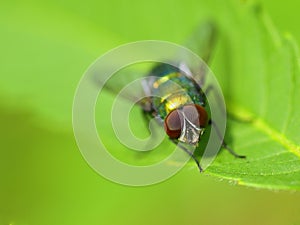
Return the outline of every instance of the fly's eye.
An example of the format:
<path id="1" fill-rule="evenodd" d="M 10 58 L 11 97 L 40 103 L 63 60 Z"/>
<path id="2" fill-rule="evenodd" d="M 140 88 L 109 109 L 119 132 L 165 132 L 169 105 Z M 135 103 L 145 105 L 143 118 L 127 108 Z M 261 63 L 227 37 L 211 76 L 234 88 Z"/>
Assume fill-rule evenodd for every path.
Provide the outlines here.
<path id="1" fill-rule="evenodd" d="M 208 116 L 206 111 L 205 108 L 199 105 L 194 104 L 192 105 L 187 105 L 183 107 L 183 111 L 185 116 L 190 122 L 198 127 L 199 127 L 203 128 L 207 126 L 208 122 Z"/>
<path id="2" fill-rule="evenodd" d="M 181 130 L 182 124 L 181 120 L 182 120 L 181 114 L 177 111 L 179 110 L 175 110 L 171 112 L 170 112 L 166 118 L 164 123 L 164 127 L 167 134 L 170 138 L 179 138 L 181 134 Z"/>

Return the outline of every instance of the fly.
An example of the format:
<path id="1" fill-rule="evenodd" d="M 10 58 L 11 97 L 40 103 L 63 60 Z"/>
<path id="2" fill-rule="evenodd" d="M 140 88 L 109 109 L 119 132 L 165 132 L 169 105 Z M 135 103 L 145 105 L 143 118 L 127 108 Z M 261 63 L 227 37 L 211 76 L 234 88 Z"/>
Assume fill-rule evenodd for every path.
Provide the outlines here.
<path id="1" fill-rule="evenodd" d="M 207 98 L 208 90 L 202 90 L 202 85 L 205 81 L 205 69 L 200 67 L 201 73 L 194 74 L 190 71 L 187 65 L 183 62 L 176 66 L 164 63 L 161 63 L 152 68 L 148 74 L 148 79 L 145 79 L 141 84 L 143 91 L 151 96 L 138 101 L 137 105 L 140 105 L 146 117 L 154 117 L 163 127 L 170 140 L 177 145 L 192 157 L 201 173 L 203 170 L 198 160 L 193 153 L 185 145 L 195 146 L 196 147 L 201 140 L 201 136 L 205 133 L 207 126 L 213 125 L 217 132 L 223 147 L 236 157 L 241 158 L 246 157 L 237 154 L 225 143 L 222 136 L 218 130 L 218 124 L 216 124 L 209 118 L 209 114 L 207 108 Z M 211 57 L 212 48 L 215 44 L 216 30 L 214 25 L 210 23 L 206 23 L 198 29 L 188 43 L 192 50 L 201 53 L 200 55 L 204 62 L 208 63 Z M 106 85 L 106 89 L 117 94 L 118 90 L 116 82 L 111 82 Z M 137 99 L 137 94 L 135 89 L 126 94 L 125 98 L 130 99 Z"/>

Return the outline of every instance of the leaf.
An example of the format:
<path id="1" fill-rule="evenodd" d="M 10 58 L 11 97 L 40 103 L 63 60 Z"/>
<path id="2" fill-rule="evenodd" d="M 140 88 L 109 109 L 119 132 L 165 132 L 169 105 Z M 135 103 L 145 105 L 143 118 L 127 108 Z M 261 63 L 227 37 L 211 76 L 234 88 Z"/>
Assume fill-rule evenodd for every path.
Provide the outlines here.
<path id="1" fill-rule="evenodd" d="M 243 40 L 236 37 L 242 28 L 235 13 L 245 6 L 239 4 L 236 9 L 228 6 L 230 1 L 204 0 L 172 1 L 145 1 L 133 0 L 129 2 L 113 0 L 107 2 L 90 0 L 84 1 L 37 0 L 25 1 L 2 1 L 0 9 L 0 61 L 0 115 L 1 133 L 0 198 L 0 224 L 42 224 L 46 225 L 61 224 L 97 224 L 100 219 L 102 224 L 123 224 L 126 220 L 133 224 L 167 224 L 200 224 L 245 224 L 245 216 L 248 224 L 257 223 L 257 218 L 264 224 L 294 224 L 300 221 L 298 213 L 300 196 L 287 193 L 277 193 L 232 187 L 199 173 L 192 161 L 188 168 L 166 182 L 144 188 L 128 188 L 108 181 L 94 173 L 81 156 L 76 146 L 71 127 L 71 108 L 76 85 L 85 70 L 91 62 L 106 51 L 122 43 L 145 39 L 156 39 L 182 43 L 204 18 L 208 17 L 220 21 L 222 40 L 215 53 L 213 68 L 221 83 L 228 101 L 235 94 L 240 94 L 237 89 L 230 95 L 226 81 L 231 73 L 237 74 L 245 67 L 249 69 L 246 62 L 241 64 L 239 56 L 242 50 L 238 48 Z M 250 145 L 257 138 L 261 138 L 261 133 L 247 124 L 229 121 L 227 140 L 240 154 L 247 150 L 239 147 Z M 207 173 L 218 175 L 232 180 L 241 178 L 238 174 L 232 175 L 234 169 L 229 167 L 234 163 L 241 163 L 238 172 L 248 163 L 235 159 L 224 150 Z M 284 2 L 284 10 L 290 14 L 276 17 L 283 26 L 298 26 L 299 15 L 293 1 Z M 253 153 L 266 154 L 272 150 L 267 142 L 266 146 L 246 152 L 250 161 Z M 119 147 L 112 139 L 113 132 L 105 128 L 105 136 L 111 147 Z M 248 111 L 244 114 L 238 111 L 242 118 L 255 111 L 236 101 L 235 105 Z M 145 134 L 144 124 L 140 123 L 134 127 L 140 135 Z M 253 128 L 252 137 L 238 138 L 242 130 L 250 132 Z M 143 120 L 138 109 L 134 109 L 133 120 Z M 126 151 L 114 149 L 115 153 L 130 159 Z M 106 93 L 103 103 L 106 107 L 111 101 L 111 97 Z M 271 6 L 282 6 L 282 2 L 269 1 Z M 158 161 L 164 157 L 165 151 L 157 152 Z M 291 125 L 287 132 L 297 132 L 297 122 L 292 130 Z M 286 9 L 294 7 L 293 13 Z M 161 147 L 170 146 L 169 141 Z M 121 208 L 116 214 L 116 205 Z M 97 119 L 103 115 L 97 113 Z M 257 215 L 249 217 L 249 213 Z M 291 134 L 286 134 L 289 140 Z M 295 176 L 294 181 L 300 180 Z"/>
<path id="2" fill-rule="evenodd" d="M 234 3 L 227 5 L 220 9 L 216 9 L 214 16 L 220 31 L 220 42 L 217 48 L 212 67 L 219 79 L 225 95 L 229 113 L 233 119 L 229 119 L 226 140 L 229 144 L 238 154 L 246 155 L 247 159 L 237 159 L 224 150 L 218 156 L 211 166 L 207 168 L 206 173 L 242 185 L 272 189 L 286 189 L 295 190 L 300 189 L 300 149 L 299 145 L 300 139 L 298 132 L 300 125 L 299 107 L 296 102 L 300 95 L 296 87 L 300 84 L 298 56 L 296 46 L 289 36 L 281 37 L 273 27 L 271 21 L 257 4 Z M 127 151 L 117 152 L 125 148 L 115 143 L 108 143 L 112 140 L 105 140 L 115 156 L 127 162 L 141 165 L 152 163 L 169 153 L 169 149 L 159 149 L 144 157 L 138 159 L 135 154 Z M 109 127 L 109 118 L 102 117 L 98 127 Z M 143 127 L 139 124 L 132 127 L 140 129 L 137 133 L 143 133 Z M 106 109 L 101 109 L 98 114 L 103 116 Z M 197 170 L 195 163 L 191 161 L 189 165 Z M 160 148 L 170 147 L 165 141 Z M 138 111 L 134 117 L 138 116 Z"/>
<path id="3" fill-rule="evenodd" d="M 54 126 L 59 130 L 66 127 L 70 133 L 71 107 L 76 84 L 89 63 L 99 55 L 121 43 L 143 39 L 161 39 L 181 43 L 203 19 L 210 18 L 217 21 L 220 30 L 221 40 L 216 50 L 212 67 L 222 86 L 230 113 L 241 120 L 252 118 L 254 122 L 240 122 L 232 120 L 228 121 L 227 141 L 238 153 L 248 155 L 246 160 L 235 159 L 225 151 L 221 152 L 216 161 L 207 169 L 207 173 L 245 185 L 275 189 L 299 189 L 299 151 L 300 135 L 296 134 L 299 129 L 299 120 L 297 99 L 300 95 L 298 90 L 299 82 L 299 68 L 297 49 L 291 38 L 278 35 L 269 19 L 259 6 L 249 1 L 233 1 L 229 3 L 216 0 L 201 2 L 192 0 L 188 2 L 177 2 L 175 7 L 170 10 L 170 2 L 160 2 L 159 8 L 156 3 L 135 1 L 130 4 L 131 13 L 119 6 L 118 1 L 105 5 L 101 4 L 85 9 L 80 2 L 62 3 L 58 1 L 41 3 L 37 1 L 4 3 L 1 9 L 1 48 L 5 54 L 1 55 L 1 74 L 8 74 L 1 77 L 1 91 L 3 96 L 10 96 L 9 101 L 30 109 L 39 116 L 38 121 L 44 127 Z M 108 128 L 109 120 L 102 122 L 106 129 L 105 135 L 108 143 L 120 157 L 132 163 L 137 161 L 132 155 L 122 151 L 118 144 L 111 140 L 114 131 Z M 152 153 L 154 161 L 160 160 L 168 151 Z M 144 126 L 140 124 L 132 126 L 143 134 Z M 106 96 L 102 105 L 109 105 L 110 97 Z M 152 160 L 144 158 L 142 164 L 148 164 Z M 134 117 L 142 120 L 137 109 Z M 167 11 L 171 11 L 172 16 L 165 16 Z M 168 146 L 167 141 L 162 147 Z M 192 161 L 191 166 L 196 167 Z M 8 100 L 4 97 L 3 102 Z"/>
<path id="4" fill-rule="evenodd" d="M 239 153 L 247 156 L 247 160 L 233 159 L 224 151 L 217 159 L 207 170 L 209 174 L 236 182 L 241 185 L 274 189 L 300 189 L 300 137 L 299 133 L 300 123 L 300 107 L 298 103 L 300 96 L 300 92 L 298 88 L 300 84 L 300 75 L 297 48 L 290 35 L 280 36 L 275 29 L 267 16 L 257 4 L 250 4 L 233 11 L 234 15 L 226 17 L 226 21 L 218 21 L 223 33 L 220 49 L 216 56 L 215 68 L 218 75 L 223 76 L 222 82 L 229 112 L 234 119 L 228 121 L 228 134 L 230 145 Z"/>

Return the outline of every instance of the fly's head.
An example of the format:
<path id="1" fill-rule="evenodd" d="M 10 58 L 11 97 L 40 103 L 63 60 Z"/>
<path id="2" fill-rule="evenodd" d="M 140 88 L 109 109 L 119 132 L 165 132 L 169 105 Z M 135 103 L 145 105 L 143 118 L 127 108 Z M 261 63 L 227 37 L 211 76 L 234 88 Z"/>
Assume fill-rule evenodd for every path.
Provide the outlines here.
<path id="1" fill-rule="evenodd" d="M 169 113 L 165 119 L 164 123 L 164 127 L 167 134 L 171 139 L 177 139 L 182 142 L 192 145 L 197 145 L 200 137 L 203 133 L 208 123 L 208 115 L 204 107 L 196 104 L 190 104 L 174 110 Z"/>

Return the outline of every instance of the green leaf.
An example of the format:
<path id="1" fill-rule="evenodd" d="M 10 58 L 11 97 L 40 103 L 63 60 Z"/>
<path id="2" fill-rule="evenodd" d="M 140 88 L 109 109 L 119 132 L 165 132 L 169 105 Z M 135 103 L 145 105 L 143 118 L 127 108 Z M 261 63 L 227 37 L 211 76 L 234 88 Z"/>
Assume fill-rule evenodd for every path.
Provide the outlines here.
<path id="1" fill-rule="evenodd" d="M 213 18 L 216 22 L 220 31 L 220 40 L 216 50 L 212 68 L 219 80 L 223 89 L 229 113 L 233 119 L 229 119 L 226 140 L 231 147 L 239 154 L 246 155 L 248 159 L 237 159 L 224 150 L 218 156 L 211 166 L 207 168 L 206 173 L 242 185 L 272 189 L 300 189 L 300 137 L 299 132 L 300 122 L 299 107 L 297 103 L 300 93 L 297 88 L 300 83 L 299 63 L 297 52 L 297 47 L 289 35 L 282 36 L 277 33 L 268 17 L 263 11 L 259 5 L 251 3 L 234 3 L 215 9 Z M 115 143 L 110 143 L 109 137 L 106 141 L 115 156 L 127 162 L 142 165 L 155 162 L 169 153 L 168 143 L 161 144 L 165 150 L 160 149 L 155 151 L 145 157 L 138 158 L 136 153 L 125 151 L 118 153 L 123 147 Z M 98 127 L 109 127 L 109 118 L 105 119 L 102 117 Z M 144 128 L 140 123 L 132 126 L 142 134 Z M 191 160 L 190 165 L 196 169 L 195 163 Z M 104 115 L 105 108 L 97 114 Z M 137 111 L 135 117 L 139 116 Z"/>
<path id="2" fill-rule="evenodd" d="M 300 137 L 299 133 L 300 123 L 300 107 L 298 103 L 300 95 L 299 87 L 300 83 L 299 58 L 297 51 L 297 47 L 289 35 L 280 36 L 275 29 L 267 16 L 257 4 L 250 4 L 232 11 L 233 15 L 227 17 L 226 21 L 218 21 L 222 31 L 222 38 L 219 51 L 216 55 L 215 72 L 220 78 L 226 99 L 229 113 L 233 119 L 228 121 L 228 137 L 230 145 L 239 153 L 247 156 L 247 160 L 235 159 L 231 158 L 227 152 L 222 152 L 215 162 L 207 169 L 208 173 L 243 185 L 273 189 L 300 189 Z"/>
<path id="3" fill-rule="evenodd" d="M 177 2 L 172 10 L 168 1 L 158 4 L 150 2 L 132 1 L 127 11 L 117 0 L 113 0 L 107 5 L 100 3 L 94 7 L 83 7 L 81 2 L 63 3 L 59 1 L 47 1 L 42 4 L 37 0 L 24 3 L 20 1 L 3 3 L 0 15 L 0 24 L 2 33 L 0 47 L 6 53 L 1 55 L 1 92 L 4 97 L 2 101 L 15 103 L 22 108 L 30 108 L 36 116 L 34 120 L 38 122 L 44 127 L 53 127 L 58 130 L 65 129 L 71 134 L 71 108 L 76 85 L 87 66 L 98 56 L 119 44 L 142 39 L 159 39 L 176 42 L 182 44 L 197 25 L 208 18 L 217 22 L 220 32 L 220 41 L 216 49 L 212 67 L 222 86 L 230 114 L 242 121 L 252 118 L 253 122 L 241 122 L 229 119 L 226 140 L 238 153 L 247 155 L 247 160 L 235 159 L 227 151 L 222 151 L 215 162 L 207 169 L 207 173 L 245 185 L 275 189 L 300 189 L 300 176 L 299 149 L 300 137 L 297 133 L 300 124 L 298 99 L 299 94 L 299 64 L 296 46 L 289 36 L 281 37 L 274 28 L 270 20 L 257 4 L 247 1 L 201 1 Z M 158 161 L 170 151 L 159 151 L 151 153 L 152 158 L 138 158 L 121 147 L 111 139 L 113 132 L 109 127 L 109 118 L 99 123 L 106 128 L 104 138 L 117 156 L 131 163 L 146 164 Z M 144 126 L 140 123 L 132 127 L 143 135 Z M 101 104 L 108 106 L 111 102 L 111 96 L 106 96 Z M 135 109 L 134 118 L 142 119 L 137 109 Z M 167 148 L 170 144 L 166 141 L 161 148 Z M 164 16 L 170 11 L 171 16 Z M 192 161 L 191 166 L 196 167 Z"/>
<path id="4" fill-rule="evenodd" d="M 212 67 L 223 87 L 231 112 L 235 112 L 242 119 L 252 116 L 257 117 L 280 135 L 280 130 L 265 117 L 258 115 L 254 107 L 247 107 L 253 100 L 240 101 L 239 96 L 244 90 L 225 81 L 231 76 L 255 74 L 251 65 L 265 65 L 253 47 L 247 57 L 252 63 L 245 62 L 245 55 L 241 58 L 244 42 L 248 38 L 255 42 L 263 33 L 267 33 L 264 37 L 271 41 L 260 46 L 270 48 L 275 40 L 279 40 L 286 50 L 287 58 L 276 55 L 283 62 L 273 62 L 274 72 L 281 65 L 289 65 L 296 68 L 295 48 L 290 43 L 267 32 L 262 20 L 249 11 L 249 7 L 237 0 L 233 9 L 231 1 L 213 0 L 161 1 L 120 0 L 100 1 L 59 0 L 29 1 L 13 0 L 15 1 L 1 1 L 0 14 L 0 75 L 0 133 L 1 137 L 0 180 L 0 224 L 42 224 L 46 225 L 61 224 L 106 224 L 124 224 L 126 220 L 131 224 L 183 224 L 245 224 L 245 217 L 248 224 L 256 224 L 258 219 L 263 224 L 299 224 L 299 195 L 281 192 L 277 193 L 230 186 L 205 175 L 210 174 L 233 180 L 247 181 L 247 185 L 251 185 L 274 188 L 299 189 L 299 176 L 295 174 L 285 176 L 269 181 L 266 176 L 249 176 L 257 153 L 257 159 L 269 154 L 282 151 L 293 157 L 279 142 L 273 141 L 266 133 L 258 130 L 251 124 L 229 121 L 226 139 L 238 153 L 247 155 L 250 162 L 235 159 L 224 150 L 218 157 L 216 162 L 203 174 L 199 174 L 193 161 L 187 168 L 166 182 L 143 188 L 131 188 L 109 182 L 94 172 L 86 163 L 77 148 L 72 131 L 72 118 L 71 111 L 74 93 L 78 82 L 83 73 L 93 60 L 110 49 L 126 42 L 147 39 L 166 40 L 182 44 L 200 22 L 208 18 L 219 21 L 221 40 L 216 50 Z M 297 28 L 299 19 L 297 2 L 291 0 L 283 2 L 268 0 L 271 8 L 284 29 Z M 133 158 L 116 143 L 112 139 L 113 131 L 107 128 L 111 121 L 102 121 L 105 137 L 116 155 L 132 163 L 148 164 L 164 158 L 165 147 L 171 146 L 169 142 L 164 143 L 161 151 L 151 153 L 151 158 Z M 300 142 L 294 134 L 298 131 L 297 111 L 288 107 L 291 121 L 286 130 L 285 139 L 296 144 Z M 134 108 L 133 121 L 142 121 L 133 127 L 143 137 L 145 130 L 138 108 Z M 290 164 L 278 164 L 276 160 L 265 166 L 290 168 Z M 102 104 L 107 107 L 113 99 L 106 92 Z M 254 140 L 258 144 L 264 137 L 270 140 L 254 149 Z M 238 85 L 242 77 L 231 79 Z M 297 77 L 295 73 L 283 73 L 287 76 Z M 288 105 L 297 106 L 296 98 Z M 251 94 L 256 95 L 257 87 L 254 86 Z M 251 26 L 245 27 L 250 16 Z M 101 120 L 102 114 L 97 114 L 97 120 Z M 283 7 L 279 14 L 276 7 Z M 255 68 L 262 74 L 261 68 Z M 246 172 L 244 177 L 238 174 Z M 290 181 L 294 179 L 294 188 Z M 248 150 L 246 145 L 253 145 Z M 266 170 L 260 165 L 261 171 Z M 294 82 L 294 88 L 299 85 Z"/>

